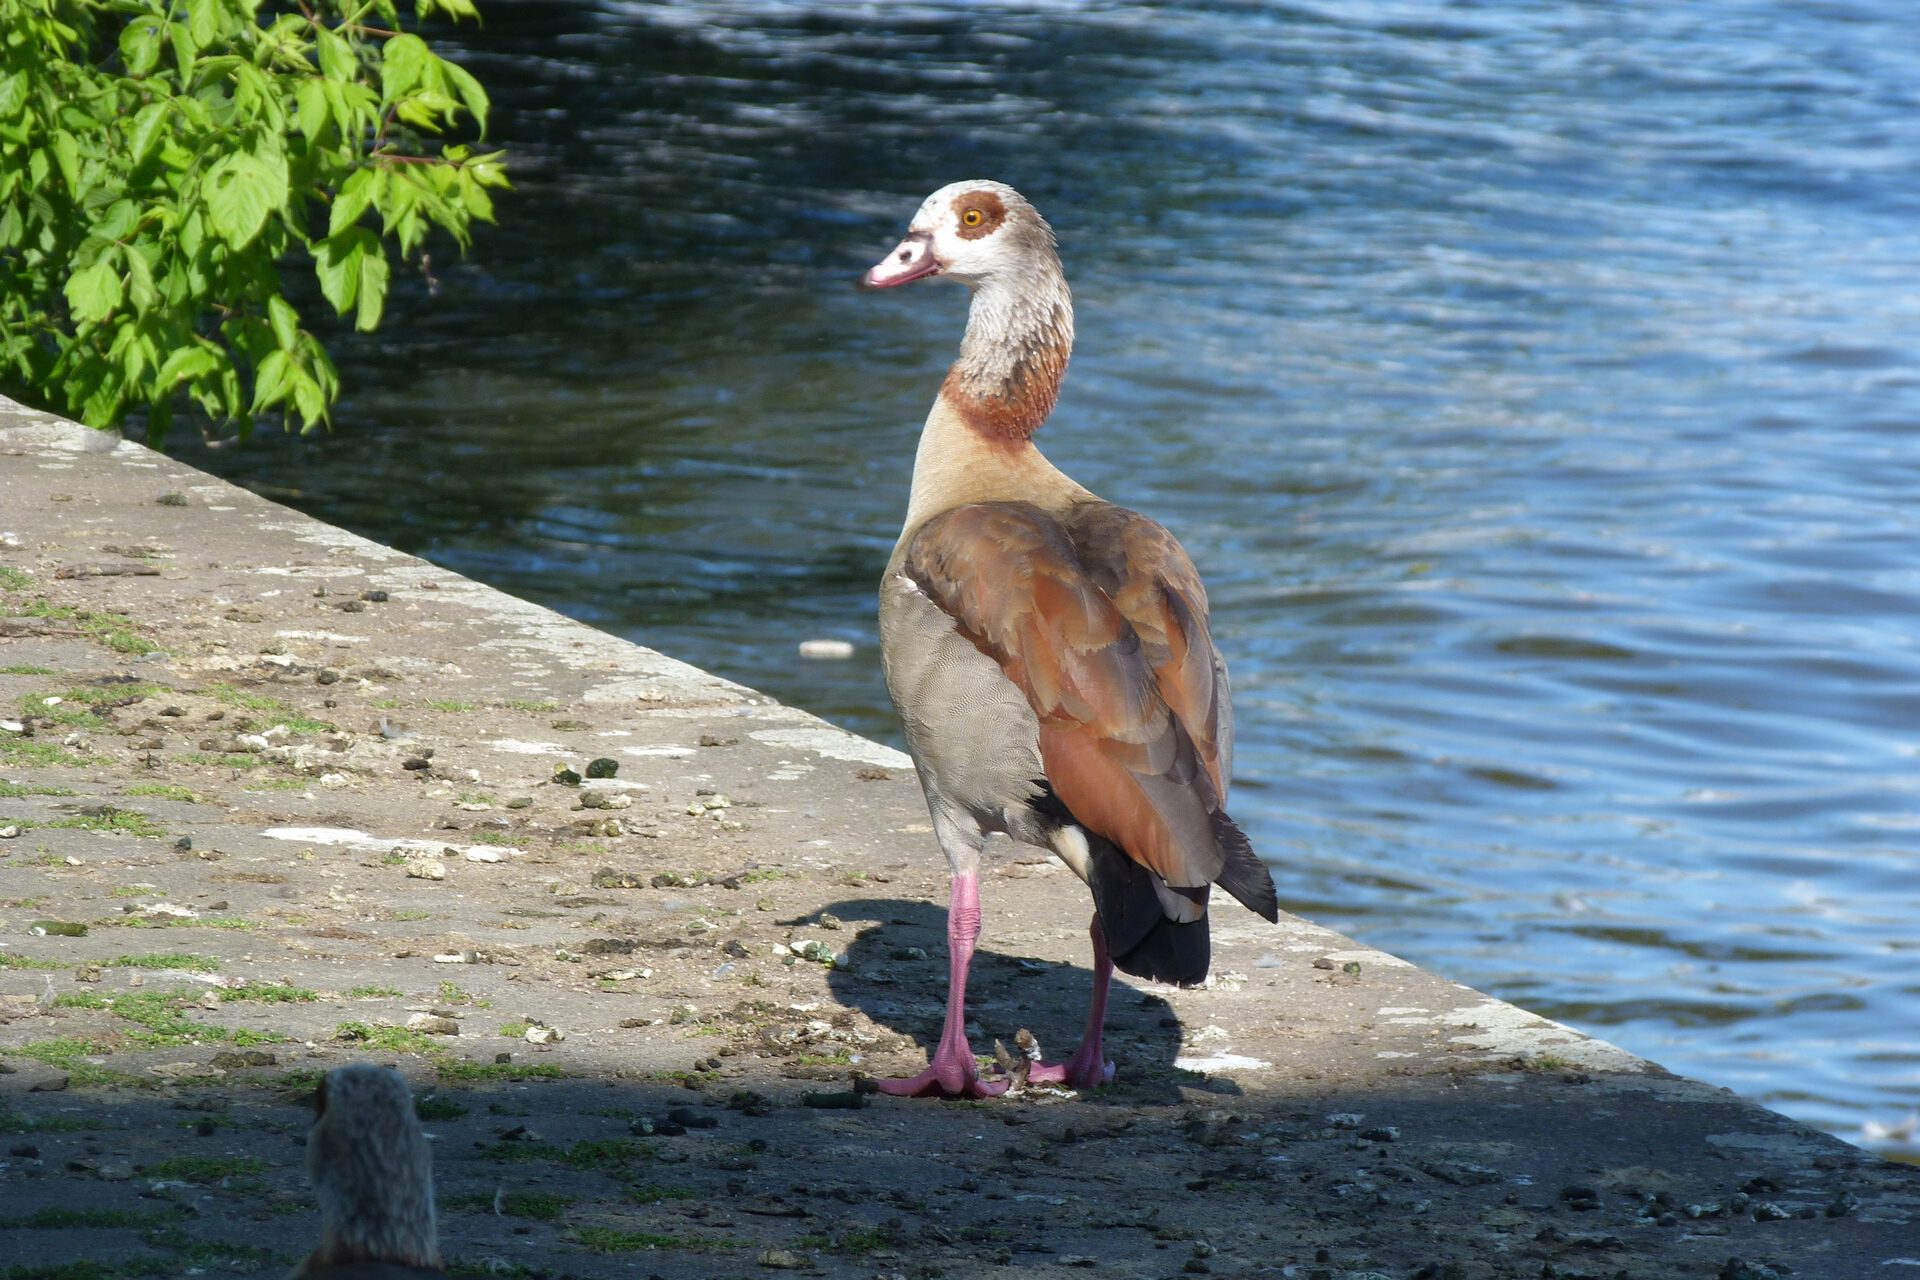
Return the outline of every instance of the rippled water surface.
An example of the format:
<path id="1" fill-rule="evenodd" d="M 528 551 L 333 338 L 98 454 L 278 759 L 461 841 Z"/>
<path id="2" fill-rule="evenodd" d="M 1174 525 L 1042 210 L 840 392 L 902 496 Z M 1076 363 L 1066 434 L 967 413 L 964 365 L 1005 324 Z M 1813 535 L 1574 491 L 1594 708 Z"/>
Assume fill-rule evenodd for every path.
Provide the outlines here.
<path id="1" fill-rule="evenodd" d="M 1207 574 L 1240 708 L 1235 810 L 1273 864 L 1288 906 L 1466 981 L 1852 1136 L 1920 1105 L 1920 442 L 1920 50 L 1908 1 L 1092 6 L 494 3 L 463 57 L 490 86 L 519 187 L 471 255 L 407 282 L 380 337 L 334 347 L 353 390 L 330 440 L 184 454 L 278 498 L 896 741 L 874 651 L 873 586 L 901 517 L 915 431 L 960 334 L 965 296 L 953 286 L 862 297 L 852 287 L 930 189 L 987 175 L 1021 186 L 1055 222 L 1079 306 L 1080 347 L 1044 448 L 1088 486 L 1171 524 Z M 850 664 L 800 663 L 796 641 L 830 634 L 859 646 Z"/>

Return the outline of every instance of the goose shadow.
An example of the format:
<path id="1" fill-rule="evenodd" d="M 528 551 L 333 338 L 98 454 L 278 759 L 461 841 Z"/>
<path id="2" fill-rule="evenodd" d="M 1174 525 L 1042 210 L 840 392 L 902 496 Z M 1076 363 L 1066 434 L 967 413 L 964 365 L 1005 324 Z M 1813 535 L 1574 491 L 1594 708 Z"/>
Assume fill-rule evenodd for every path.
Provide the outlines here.
<path id="1" fill-rule="evenodd" d="M 945 907 L 924 901 L 874 897 L 841 899 L 793 922 L 797 927 L 817 926 L 824 916 L 840 922 L 838 931 L 814 934 L 847 962 L 832 969 L 827 984 L 837 1001 L 866 1015 L 872 1022 L 914 1042 L 908 1058 L 930 1054 L 940 1035 L 947 995 L 948 950 Z M 1010 1052 L 1023 1028 L 1036 1037 L 1048 1061 L 1064 1060 L 1079 1042 L 1093 983 L 1090 964 L 1052 961 L 997 950 L 994 944 L 991 903 L 968 977 L 967 1016 L 975 1054 L 993 1056 L 997 1042 Z M 1178 1068 L 1181 1023 L 1166 996 L 1115 971 L 1105 1022 L 1106 1053 L 1116 1065 L 1115 1081 L 1104 1094 L 1131 1102 L 1179 1101 L 1182 1087 L 1220 1094 L 1240 1094 L 1233 1082 Z M 1071 932 L 1085 946 L 1084 930 Z"/>

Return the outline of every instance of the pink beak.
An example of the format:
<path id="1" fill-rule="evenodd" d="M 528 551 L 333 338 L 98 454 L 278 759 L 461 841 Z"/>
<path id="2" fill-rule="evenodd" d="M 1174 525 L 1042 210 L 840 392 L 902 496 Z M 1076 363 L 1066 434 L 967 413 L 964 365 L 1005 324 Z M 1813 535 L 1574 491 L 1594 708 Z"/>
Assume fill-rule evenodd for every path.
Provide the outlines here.
<path id="1" fill-rule="evenodd" d="M 937 275 L 942 268 L 932 251 L 930 234 L 926 232 L 912 232 L 881 261 L 864 274 L 861 282 L 865 287 L 875 289 L 896 287 L 912 281 Z"/>

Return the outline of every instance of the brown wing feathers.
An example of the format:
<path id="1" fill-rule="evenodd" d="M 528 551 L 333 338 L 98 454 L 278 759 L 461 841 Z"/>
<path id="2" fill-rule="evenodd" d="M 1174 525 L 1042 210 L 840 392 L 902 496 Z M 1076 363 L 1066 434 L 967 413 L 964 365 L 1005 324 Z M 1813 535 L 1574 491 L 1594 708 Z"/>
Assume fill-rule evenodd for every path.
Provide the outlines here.
<path id="1" fill-rule="evenodd" d="M 1085 503 L 1058 519 L 1027 503 L 988 503 L 955 508 L 927 522 L 913 537 L 903 569 L 1024 693 L 1040 721 L 1040 747 L 1047 778 L 1057 798 L 1081 825 L 1111 842 L 1166 882 L 1159 895 L 1169 920 L 1197 922 L 1204 912 L 1204 893 L 1186 892 L 1217 882 L 1269 920 L 1278 915 L 1271 880 L 1223 809 L 1226 781 L 1218 732 L 1223 691 L 1205 620 L 1205 594 L 1187 558 L 1165 529 L 1137 514 L 1103 503 Z"/>

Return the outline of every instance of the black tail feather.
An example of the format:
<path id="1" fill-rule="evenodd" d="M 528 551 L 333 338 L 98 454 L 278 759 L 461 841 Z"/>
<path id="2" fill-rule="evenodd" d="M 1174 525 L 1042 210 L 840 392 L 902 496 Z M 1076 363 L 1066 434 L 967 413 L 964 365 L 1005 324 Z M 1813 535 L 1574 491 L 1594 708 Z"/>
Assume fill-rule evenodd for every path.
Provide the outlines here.
<path id="1" fill-rule="evenodd" d="M 1196 986 L 1205 981 L 1210 965 L 1210 941 L 1208 921 L 1204 918 L 1190 923 L 1180 923 L 1162 917 L 1137 947 L 1124 954 L 1112 952 L 1116 968 L 1137 977 L 1182 986 Z"/>
<path id="2" fill-rule="evenodd" d="M 1271 922 L 1277 923 L 1278 914 L 1277 891 L 1269 871 L 1253 851 L 1247 836 L 1225 812 L 1215 812 L 1212 816 L 1213 832 L 1226 857 L 1225 865 L 1214 882 L 1249 909 Z"/>
<path id="3" fill-rule="evenodd" d="M 1185 925 L 1167 918 L 1151 872 L 1096 833 L 1086 832 L 1090 855 L 1090 884 L 1112 958 L 1117 968 L 1133 976 L 1180 985 L 1193 985 L 1205 980 L 1210 964 L 1209 926 L 1205 917 Z"/>

